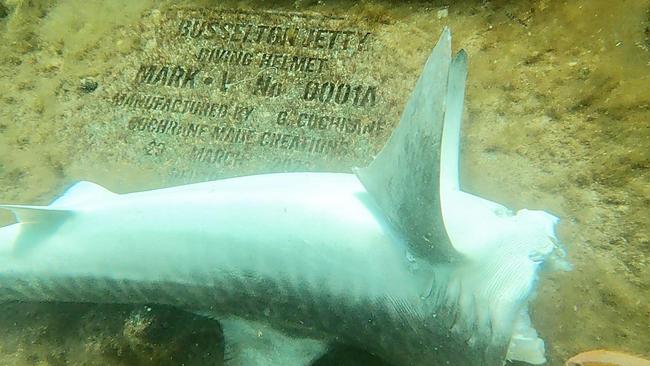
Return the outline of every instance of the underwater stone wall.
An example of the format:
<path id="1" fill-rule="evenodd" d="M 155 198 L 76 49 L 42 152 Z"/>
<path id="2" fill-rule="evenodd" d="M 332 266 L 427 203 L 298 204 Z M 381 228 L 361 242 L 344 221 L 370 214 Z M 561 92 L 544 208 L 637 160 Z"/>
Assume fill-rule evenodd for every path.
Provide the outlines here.
<path id="1" fill-rule="evenodd" d="M 559 3 L 547 1 L 433 3 L 328 1 L 242 2 L 188 2 L 177 4 L 141 1 L 34 1 L 4 0 L 0 4 L 0 199 L 9 203 L 47 203 L 74 181 L 88 178 L 119 193 L 258 172 L 302 170 L 348 171 L 369 161 L 388 136 L 443 25 L 451 26 L 456 48 L 466 48 L 470 61 L 465 115 L 462 184 L 468 191 L 516 207 L 542 208 L 563 218 L 560 232 L 576 270 L 543 281 L 532 310 L 533 321 L 546 342 L 551 365 L 560 365 L 567 357 L 586 349 L 607 348 L 649 355 L 650 275 L 649 267 L 650 123 L 648 80 L 650 10 L 646 1 L 615 4 L 605 1 Z M 2 304 L 0 314 L 0 364 L 25 365 L 97 364 L 130 365 L 176 364 L 181 349 L 203 330 L 215 326 L 209 320 L 176 321 L 187 316 L 168 309 L 59 304 Z M 198 359 L 219 353 L 207 345 L 196 350 Z M 340 357 L 368 357 L 353 353 Z M 12 217 L 2 212 L 4 223 Z"/>

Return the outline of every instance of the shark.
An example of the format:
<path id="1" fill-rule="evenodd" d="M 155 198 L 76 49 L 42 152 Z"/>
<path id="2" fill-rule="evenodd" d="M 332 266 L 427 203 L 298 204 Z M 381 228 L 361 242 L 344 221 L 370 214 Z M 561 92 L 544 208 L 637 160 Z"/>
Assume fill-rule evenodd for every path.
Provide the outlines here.
<path id="1" fill-rule="evenodd" d="M 285 365 L 306 366 L 340 344 L 363 349 L 395 365 L 502 365 L 508 359 L 543 365 L 545 348 L 529 317 L 528 308 L 543 268 L 565 268 L 569 265 L 555 231 L 559 218 L 544 211 L 523 209 L 515 212 L 500 204 L 461 190 L 459 178 L 460 135 L 467 71 L 467 54 L 462 50 L 452 56 L 450 31 L 446 27 L 426 62 L 397 125 L 381 151 L 368 166 L 348 173 L 273 173 L 232 178 L 120 195 L 91 182 L 79 181 L 48 206 L 0 204 L 15 215 L 15 223 L 0 228 L 0 302 L 18 301 L 164 304 L 218 319 L 223 329 L 228 366 Z"/>

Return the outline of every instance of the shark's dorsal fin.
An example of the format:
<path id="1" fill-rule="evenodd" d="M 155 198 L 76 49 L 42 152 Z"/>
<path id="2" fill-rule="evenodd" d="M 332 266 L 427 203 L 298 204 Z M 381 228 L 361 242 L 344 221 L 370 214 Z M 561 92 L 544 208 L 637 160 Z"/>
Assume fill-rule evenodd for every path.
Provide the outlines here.
<path id="1" fill-rule="evenodd" d="M 441 140 L 444 119 L 447 107 L 448 81 L 451 62 L 451 33 L 446 27 L 428 59 L 403 112 L 399 123 L 384 147 L 368 167 L 357 171 L 357 175 L 367 190 L 374 198 L 394 228 L 404 235 L 411 250 L 418 255 L 434 261 L 452 261 L 457 255 L 447 235 L 442 218 L 439 191 L 440 186 Z"/>
<path id="2" fill-rule="evenodd" d="M 97 184 L 87 181 L 79 181 L 66 190 L 63 195 L 51 203 L 49 207 L 54 208 L 73 208 L 81 206 L 88 203 L 114 197 L 116 194 Z"/>

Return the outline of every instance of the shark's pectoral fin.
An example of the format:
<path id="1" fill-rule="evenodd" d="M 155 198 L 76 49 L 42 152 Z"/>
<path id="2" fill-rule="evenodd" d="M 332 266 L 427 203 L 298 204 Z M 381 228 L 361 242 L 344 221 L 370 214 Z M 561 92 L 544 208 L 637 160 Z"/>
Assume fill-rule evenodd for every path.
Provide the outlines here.
<path id="1" fill-rule="evenodd" d="M 225 345 L 225 366 L 305 366 L 311 364 L 326 352 L 328 346 L 321 341 L 305 338 L 298 338 L 290 337 L 285 334 L 266 325 L 237 318 L 220 319 L 224 335 Z"/>
<path id="2" fill-rule="evenodd" d="M 48 206 L 5 205 L 0 205 L 0 209 L 6 209 L 12 211 L 16 219 L 19 223 L 1 228 L 5 235 L 1 235 L 6 239 L 3 243 L 0 243 L 0 251 L 8 250 L 17 254 L 21 253 L 36 245 L 53 234 L 65 220 L 72 216 L 74 212 L 69 210 L 53 208 Z"/>
<path id="3" fill-rule="evenodd" d="M 446 233 L 442 217 L 439 192 L 441 147 L 443 124 L 447 108 L 448 83 L 451 61 L 451 37 L 449 29 L 445 29 L 429 58 L 402 114 L 399 124 L 384 147 L 369 166 L 357 171 L 357 175 L 367 190 L 373 197 L 393 227 L 405 237 L 411 250 L 417 254 L 433 261 L 449 261 L 454 259 L 457 255 Z"/>
<path id="4" fill-rule="evenodd" d="M 49 206 L 39 206 L 17 205 L 0 205 L 0 208 L 12 211 L 17 221 L 27 224 L 32 224 L 50 222 L 57 222 L 63 220 L 72 215 L 72 210 L 53 208 Z"/>
<path id="5" fill-rule="evenodd" d="M 75 210 L 86 205 L 118 196 L 116 194 L 94 183 L 85 181 L 81 181 L 72 186 L 60 197 L 47 206 L 19 205 L 0 205 L 0 209 L 6 209 L 11 211 L 19 222 L 27 224 L 46 223 L 58 222 L 65 219 L 74 214 Z"/>
<path id="6" fill-rule="evenodd" d="M 38 244 L 42 240 L 49 237 L 67 220 L 73 216 L 79 210 L 118 196 L 118 195 L 96 184 L 84 180 L 73 185 L 60 197 L 47 206 L 19 205 L 0 205 L 0 209 L 10 210 L 14 215 L 18 224 L 3 229 L 7 232 L 11 231 L 7 238 L 15 238 L 0 245 L 0 250 L 11 250 L 17 252 L 23 251 Z"/>

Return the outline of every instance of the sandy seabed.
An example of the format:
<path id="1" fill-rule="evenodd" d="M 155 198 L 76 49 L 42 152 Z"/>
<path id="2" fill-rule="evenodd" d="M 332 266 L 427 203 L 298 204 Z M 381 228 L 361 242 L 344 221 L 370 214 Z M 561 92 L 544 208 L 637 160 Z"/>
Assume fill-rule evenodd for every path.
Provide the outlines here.
<path id="1" fill-rule="evenodd" d="M 372 2 L 294 1 L 275 4 L 276 9 L 351 16 L 387 26 L 382 39 L 392 50 L 386 57 L 405 58 L 403 102 L 443 25 L 452 27 L 454 47 L 465 47 L 470 59 L 463 136 L 463 185 L 466 190 L 514 208 L 544 209 L 562 218 L 559 231 L 575 270 L 544 276 L 531 310 L 533 321 L 547 344 L 549 365 L 561 365 L 564 359 L 584 350 L 603 348 L 650 356 L 650 108 L 650 3 L 640 0 L 615 3 L 601 1 L 548 1 Z M 92 141 L 84 139 L 83 99 L 78 97 L 79 88 L 89 76 L 98 80 L 114 71 L 115 60 L 143 47 L 135 29 L 169 4 L 154 1 L 0 0 L 0 202 L 46 204 L 74 180 L 91 179 L 119 192 L 157 187 L 157 172 L 138 170 L 107 155 L 93 152 Z M 0 305 L 0 365 L 203 365 L 221 359 L 223 352 L 218 323 L 164 307 L 14 303 Z M 265 6 L 252 2 L 223 2 L 221 6 L 254 9 Z M 207 2 L 185 2 L 195 7 L 210 6 Z M 11 217 L 4 212 L 0 219 L 10 223 Z"/>

